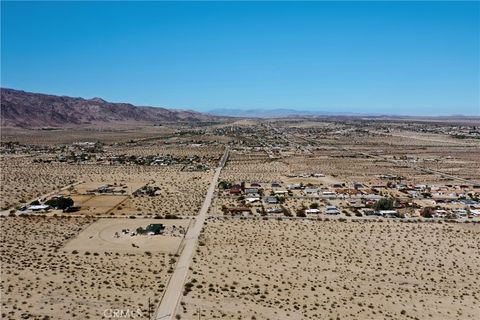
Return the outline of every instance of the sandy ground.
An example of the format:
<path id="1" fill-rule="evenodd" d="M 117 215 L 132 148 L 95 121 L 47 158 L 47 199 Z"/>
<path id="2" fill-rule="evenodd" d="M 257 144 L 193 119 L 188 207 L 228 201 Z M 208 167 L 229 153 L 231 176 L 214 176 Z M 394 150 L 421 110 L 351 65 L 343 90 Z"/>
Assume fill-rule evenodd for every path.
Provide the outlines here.
<path id="1" fill-rule="evenodd" d="M 81 206 L 81 210 L 76 214 L 95 215 L 106 215 L 123 202 L 129 198 L 127 196 L 107 195 L 96 195 L 98 196 L 93 196 L 86 200 L 82 201 L 85 196 L 80 196 L 80 199 L 75 196 L 71 197 L 73 198 L 75 205 Z"/>
<path id="2" fill-rule="evenodd" d="M 126 185 L 125 194 L 129 196 L 129 201 L 121 208 L 115 207 L 127 198 L 120 196 L 115 196 L 112 201 L 103 202 L 99 205 L 98 201 L 92 198 L 93 203 L 84 202 L 84 197 L 79 198 L 79 205 L 84 204 L 86 213 L 100 215 L 106 214 L 119 215 L 149 215 L 153 216 L 158 214 L 195 215 L 199 210 L 206 192 L 213 171 L 199 172 L 181 172 L 181 166 L 161 167 L 141 166 L 85 165 L 72 165 L 60 163 L 40 164 L 32 163 L 32 159 L 28 157 L 17 157 L 9 156 L 2 159 L 1 208 L 17 207 L 28 205 L 28 201 L 42 196 L 76 181 L 86 181 L 74 189 L 62 192 L 62 194 L 78 196 L 83 194 L 89 189 L 108 184 Z M 161 188 L 158 195 L 154 197 L 147 196 L 133 197 L 129 195 L 138 188 L 147 184 Z M 99 197 L 110 197 L 103 195 Z"/>
<path id="3" fill-rule="evenodd" d="M 1 218 L 1 253 L 2 275 L 1 280 L 2 302 L 2 319 L 102 319 L 107 309 L 121 308 L 135 311 L 139 310 L 146 316 L 148 312 L 148 298 L 152 304 L 158 302 L 168 278 L 168 270 L 176 257 L 157 251 L 143 251 L 135 250 L 120 252 L 113 250 L 94 250 L 82 252 L 64 250 L 62 246 L 95 220 L 88 218 L 45 218 L 41 217 L 19 218 Z"/>
<path id="4" fill-rule="evenodd" d="M 451 224 L 383 222 L 336 222 L 228 220 L 224 221 L 209 221 L 195 259 L 189 281 L 191 292 L 186 292 L 178 312 L 182 319 L 198 319 L 198 310 L 201 310 L 202 318 L 251 319 L 476 319 L 480 311 L 478 288 L 480 284 L 476 267 L 480 262 L 480 227 L 466 224 Z"/>
<path id="5" fill-rule="evenodd" d="M 183 239 L 183 234 L 174 230 L 181 228 L 186 231 L 191 220 L 139 219 L 131 219 L 120 218 L 116 219 L 101 219 L 90 225 L 76 237 L 68 242 L 62 249 L 70 252 L 74 250 L 81 252 L 89 251 L 102 252 L 134 252 L 139 253 L 147 251 L 152 252 L 158 251 L 173 254 L 177 252 Z M 165 235 L 140 235 L 132 236 L 128 234 L 123 234 L 121 230 L 126 229 L 133 231 L 140 227 L 144 228 L 150 224 L 157 224 L 159 223 L 165 225 L 167 231 Z M 176 229 L 172 229 L 174 225 Z M 118 233 L 118 237 L 114 236 Z"/>
<path id="6" fill-rule="evenodd" d="M 182 126 L 175 127 L 45 131 L 17 130 L 3 133 L 4 140 L 46 146 L 85 141 L 101 141 L 105 143 L 103 156 L 123 154 L 140 156 L 169 155 L 182 157 L 197 156 L 211 169 L 203 172 L 186 172 L 183 165 L 168 166 L 114 165 L 103 163 L 34 163 L 35 157 L 54 158 L 60 153 L 34 151 L 1 154 L 0 207 L 11 210 L 27 204 L 31 200 L 75 182 L 84 181 L 83 186 L 66 190 L 83 209 L 77 214 L 86 216 L 67 219 L 53 217 L 1 218 L 1 285 L 2 319 L 101 319 L 106 308 L 140 308 L 145 316 L 149 298 L 158 303 L 175 261 L 179 237 L 143 238 L 113 238 L 117 229 L 134 227 L 147 221 L 139 218 L 168 214 L 192 216 L 197 214 L 203 201 L 216 164 L 227 143 L 233 151 L 219 180 L 257 182 L 268 185 L 273 181 L 285 184 L 302 180 L 321 185 L 358 182 L 368 184 L 386 183 L 378 175 L 391 174 L 404 176 L 402 183 L 454 184 L 459 181 L 416 170 L 410 166 L 446 172 L 464 178 L 480 179 L 480 168 L 477 155 L 480 145 L 478 139 L 458 140 L 446 135 L 420 133 L 423 129 L 438 130 L 439 126 L 424 126 L 411 122 L 288 121 L 258 121 L 242 120 L 236 123 L 197 128 Z M 181 319 L 198 319 L 198 308 L 203 319 L 470 319 L 479 315 L 478 268 L 480 258 L 478 225 L 469 224 L 425 223 L 326 221 L 324 214 L 321 221 L 233 220 L 207 223 L 189 277 L 188 288 L 178 311 Z M 124 195 L 82 195 L 89 188 L 106 184 L 126 186 Z M 342 209 L 345 203 L 303 199 L 287 199 L 285 206 L 293 212 L 316 201 L 322 207 L 330 202 Z M 240 199 L 215 197 L 209 213 L 220 214 L 222 205 L 241 206 Z M 131 196 L 134 189 L 147 184 L 160 189 L 156 196 Z M 319 179 L 287 179 L 286 175 L 322 173 L 327 177 Z M 138 219 L 107 219 L 96 222 L 95 217 L 104 215 L 118 217 L 136 216 Z M 186 224 L 189 220 L 172 220 L 164 223 Z M 392 129 L 396 130 L 390 135 L 374 133 Z"/>

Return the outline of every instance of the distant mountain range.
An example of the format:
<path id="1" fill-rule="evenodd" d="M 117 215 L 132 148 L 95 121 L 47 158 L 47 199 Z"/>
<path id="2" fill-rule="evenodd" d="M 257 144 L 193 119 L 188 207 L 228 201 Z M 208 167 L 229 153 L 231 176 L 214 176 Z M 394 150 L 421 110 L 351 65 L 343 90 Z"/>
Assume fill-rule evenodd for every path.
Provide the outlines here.
<path id="1" fill-rule="evenodd" d="M 19 127 L 30 128 L 53 127 L 70 127 L 94 125 L 139 124 L 180 123 L 208 122 L 221 120 L 221 117 L 191 111 L 173 110 L 157 107 L 149 107 L 137 106 L 127 103 L 116 103 L 108 102 L 100 98 L 89 99 L 33 93 L 11 89 L 1 88 L 1 127 Z"/>
<path id="2" fill-rule="evenodd" d="M 359 115 L 352 113 L 332 112 L 322 111 L 306 111 L 290 109 L 280 108 L 278 109 L 214 109 L 208 112 L 208 114 L 220 116 L 242 117 L 249 118 L 276 118 L 295 117 L 318 116 L 348 115 Z"/>
<path id="3" fill-rule="evenodd" d="M 146 125 L 172 123 L 184 123 L 189 124 L 232 120 L 232 117 L 249 118 L 304 118 L 308 117 L 325 118 L 357 118 L 378 120 L 387 119 L 458 119 L 474 121 L 480 120 L 478 116 L 423 117 L 367 114 L 321 111 L 302 111 L 290 109 L 214 109 L 207 113 L 184 110 L 168 109 L 159 107 L 141 106 L 136 106 L 129 103 L 112 103 L 99 98 L 88 99 L 27 92 L 13 89 L 1 88 L 1 127 L 41 128 L 50 127 L 74 127 L 100 125 L 105 126 L 113 126 L 129 124 L 136 125 Z"/>
<path id="4" fill-rule="evenodd" d="M 219 116 L 231 117 L 254 118 L 290 118 L 301 117 L 344 116 L 362 116 L 367 115 L 352 112 L 324 111 L 315 111 L 299 110 L 279 108 L 280 109 L 214 109 L 207 112 L 209 114 Z"/>
<path id="5" fill-rule="evenodd" d="M 213 109 L 207 113 L 211 115 L 230 117 L 255 118 L 303 118 L 307 117 L 324 118 L 331 118 L 380 119 L 437 119 L 441 120 L 450 119 L 462 119 L 479 120 L 480 116 L 470 115 L 459 115 L 437 116 L 420 116 L 400 115 L 396 115 L 376 113 L 362 113 L 331 111 L 326 111 L 322 110 L 318 111 L 312 111 L 288 109 L 283 108 L 273 109 Z"/>

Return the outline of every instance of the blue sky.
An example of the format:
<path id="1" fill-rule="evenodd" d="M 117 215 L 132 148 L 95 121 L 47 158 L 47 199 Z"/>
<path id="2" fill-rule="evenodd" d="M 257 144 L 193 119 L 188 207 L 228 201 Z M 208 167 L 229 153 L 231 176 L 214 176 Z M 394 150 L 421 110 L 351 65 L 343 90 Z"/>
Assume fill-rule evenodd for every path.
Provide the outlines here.
<path id="1" fill-rule="evenodd" d="M 338 112 L 426 115 L 468 114 L 480 116 L 480 2 L 474 2 L 228 2 L 83 2 L 1 2 L 1 86 L 22 90 L 83 97 L 100 97 L 112 101 L 206 111 L 219 108 L 246 109 L 267 109 L 284 108 Z"/>

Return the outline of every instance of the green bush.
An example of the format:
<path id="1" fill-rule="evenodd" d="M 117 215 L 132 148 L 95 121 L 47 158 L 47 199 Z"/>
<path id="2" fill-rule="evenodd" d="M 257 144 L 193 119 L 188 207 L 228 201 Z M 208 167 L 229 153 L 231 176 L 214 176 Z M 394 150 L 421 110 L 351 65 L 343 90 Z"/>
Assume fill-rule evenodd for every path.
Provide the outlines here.
<path id="1" fill-rule="evenodd" d="M 383 198 L 379 200 L 373 205 L 373 208 L 376 210 L 393 210 L 395 206 L 396 200 L 393 198 Z"/>

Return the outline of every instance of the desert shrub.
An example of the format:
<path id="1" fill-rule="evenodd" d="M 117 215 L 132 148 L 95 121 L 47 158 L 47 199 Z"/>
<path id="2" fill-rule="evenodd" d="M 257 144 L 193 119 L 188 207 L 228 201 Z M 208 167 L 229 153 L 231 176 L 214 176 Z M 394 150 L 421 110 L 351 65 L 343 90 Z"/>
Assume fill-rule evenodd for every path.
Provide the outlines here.
<path id="1" fill-rule="evenodd" d="M 434 212 L 433 208 L 429 207 L 426 207 L 421 210 L 420 215 L 425 218 L 432 218 L 434 213 Z"/>

